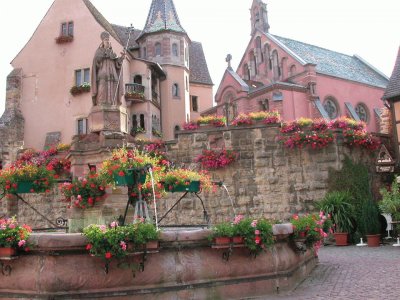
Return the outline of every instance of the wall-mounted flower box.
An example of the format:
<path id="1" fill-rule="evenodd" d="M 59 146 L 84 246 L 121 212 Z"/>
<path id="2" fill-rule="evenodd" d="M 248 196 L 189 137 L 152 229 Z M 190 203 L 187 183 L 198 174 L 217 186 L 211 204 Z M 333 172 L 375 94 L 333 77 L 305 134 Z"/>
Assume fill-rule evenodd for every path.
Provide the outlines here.
<path id="1" fill-rule="evenodd" d="M 91 87 L 90 84 L 86 83 L 82 83 L 84 84 L 78 86 L 74 86 L 70 89 L 70 93 L 74 96 L 84 93 L 89 92 Z"/>
<path id="2" fill-rule="evenodd" d="M 68 43 L 73 41 L 73 36 L 67 35 L 62 35 L 56 38 L 55 39 L 56 43 L 59 44 Z"/>
<path id="3" fill-rule="evenodd" d="M 16 192 L 19 193 L 33 193 L 34 191 L 34 186 L 32 181 L 22 181 L 17 183 L 17 188 Z"/>
<path id="4" fill-rule="evenodd" d="M 190 192 L 195 193 L 200 191 L 200 181 L 192 181 L 182 184 L 167 184 L 164 186 L 166 191 L 169 192 Z"/>
<path id="5" fill-rule="evenodd" d="M 138 184 L 144 184 L 146 179 L 146 172 L 143 170 L 139 170 L 129 169 L 126 171 L 121 171 L 117 174 L 113 175 L 115 183 L 118 186 L 132 186 Z M 134 172 L 138 172 L 137 176 L 136 174 L 135 176 Z"/>

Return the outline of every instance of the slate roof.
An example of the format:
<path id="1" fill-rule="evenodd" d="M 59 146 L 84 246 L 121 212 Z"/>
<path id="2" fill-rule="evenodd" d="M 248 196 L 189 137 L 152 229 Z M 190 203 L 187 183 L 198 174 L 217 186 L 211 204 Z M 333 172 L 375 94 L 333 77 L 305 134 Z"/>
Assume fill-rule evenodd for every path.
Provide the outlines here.
<path id="1" fill-rule="evenodd" d="M 181 25 L 174 5 L 172 0 L 152 0 L 152 2 L 147 19 L 146 24 L 143 30 L 141 35 L 149 33 L 160 32 L 158 31 L 169 30 L 177 32 L 186 33 Z"/>
<path id="2" fill-rule="evenodd" d="M 271 35 L 275 38 L 299 57 L 307 63 L 315 64 L 317 72 L 332 76 L 354 81 L 382 88 L 386 88 L 389 80 L 382 74 L 360 58 L 356 56 L 351 56 L 323 48 L 286 38 L 274 35 Z"/>
<path id="3" fill-rule="evenodd" d="M 394 68 L 387 87 L 384 94 L 383 99 L 388 99 L 400 96 L 400 46 L 399 48 L 397 58 Z"/>
<path id="4" fill-rule="evenodd" d="M 130 27 L 128 27 L 112 24 L 112 26 L 114 30 L 117 34 L 122 43 L 123 46 L 125 47 L 128 40 Z M 141 32 L 142 31 L 138 29 L 134 29 L 131 33 L 131 35 L 129 41 L 128 49 L 134 49 L 139 48 L 139 46 L 136 41 Z"/>
<path id="5" fill-rule="evenodd" d="M 105 18 L 95 7 L 89 0 L 83 0 L 84 3 L 87 7 L 93 16 L 100 25 L 108 32 L 109 32 L 112 37 L 118 41 L 122 46 L 122 43 L 118 35 L 115 31 L 113 27 Z M 99 35 L 99 39 L 100 41 L 100 37 Z"/>
<path id="6" fill-rule="evenodd" d="M 213 84 L 208 68 L 203 49 L 201 43 L 192 41 L 190 45 L 189 52 L 190 82 L 194 83 L 198 83 L 210 85 L 214 85 Z"/>

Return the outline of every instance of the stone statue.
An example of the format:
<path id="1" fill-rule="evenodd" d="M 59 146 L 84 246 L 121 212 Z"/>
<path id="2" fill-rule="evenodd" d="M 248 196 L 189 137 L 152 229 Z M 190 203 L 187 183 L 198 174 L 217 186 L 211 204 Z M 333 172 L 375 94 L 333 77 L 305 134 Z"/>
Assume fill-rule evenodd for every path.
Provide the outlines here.
<path id="1" fill-rule="evenodd" d="M 118 81 L 122 80 L 122 63 L 125 57 L 125 52 L 121 53 L 120 58 L 113 52 L 109 38 L 110 38 L 110 34 L 107 32 L 102 32 L 100 37 L 101 37 L 102 42 L 96 52 L 93 61 L 91 83 L 93 106 L 102 105 L 118 105 L 122 104 L 120 100 L 123 94 L 123 83 Z"/>

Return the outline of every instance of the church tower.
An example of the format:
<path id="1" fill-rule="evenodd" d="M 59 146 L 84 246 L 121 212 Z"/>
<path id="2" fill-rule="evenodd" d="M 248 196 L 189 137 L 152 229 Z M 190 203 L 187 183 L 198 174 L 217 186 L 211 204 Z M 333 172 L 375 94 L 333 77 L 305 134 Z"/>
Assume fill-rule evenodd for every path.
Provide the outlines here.
<path id="1" fill-rule="evenodd" d="M 269 28 L 270 28 L 268 20 L 267 4 L 266 4 L 261 0 L 253 0 L 253 3 L 251 9 L 251 35 L 254 35 L 256 29 L 266 33 L 269 32 Z"/>
<path id="2" fill-rule="evenodd" d="M 172 0 L 153 0 L 149 12 L 145 26 L 137 40 L 140 47 L 140 58 L 151 61 L 160 65 L 167 75 L 167 78 L 160 83 L 160 89 L 159 93 L 162 95 L 161 106 L 161 122 L 164 138 L 169 139 L 174 138 L 174 131 L 179 129 L 184 122 L 190 120 L 189 67 L 189 51 L 191 41 L 180 23 L 174 4 Z M 157 86 L 153 82 L 152 85 Z"/>

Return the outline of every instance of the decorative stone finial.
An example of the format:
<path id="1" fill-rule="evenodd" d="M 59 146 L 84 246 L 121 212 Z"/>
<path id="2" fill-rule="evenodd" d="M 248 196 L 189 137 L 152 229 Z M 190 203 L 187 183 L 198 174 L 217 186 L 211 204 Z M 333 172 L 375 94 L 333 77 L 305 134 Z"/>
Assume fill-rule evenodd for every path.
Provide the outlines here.
<path id="1" fill-rule="evenodd" d="M 226 62 L 228 63 L 228 68 L 231 68 L 231 64 L 232 56 L 231 54 L 228 54 L 226 58 Z"/>

